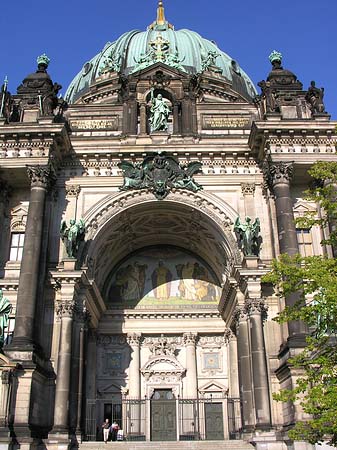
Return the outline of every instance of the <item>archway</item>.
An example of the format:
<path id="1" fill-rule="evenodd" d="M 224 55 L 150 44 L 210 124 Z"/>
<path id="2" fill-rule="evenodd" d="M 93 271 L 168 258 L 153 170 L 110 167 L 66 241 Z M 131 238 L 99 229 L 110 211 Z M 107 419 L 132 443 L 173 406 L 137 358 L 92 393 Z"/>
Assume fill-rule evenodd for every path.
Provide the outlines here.
<path id="1" fill-rule="evenodd" d="M 228 387 L 229 378 L 228 352 L 224 335 L 225 325 L 217 309 L 223 283 L 233 263 L 240 263 L 240 256 L 230 227 L 237 214 L 224 203 L 216 203 L 210 195 L 173 192 L 163 201 L 156 201 L 149 192 L 120 194 L 106 199 L 87 213 L 88 239 L 81 258 L 88 263 L 90 275 L 95 281 L 105 302 L 106 310 L 99 322 L 97 330 L 96 364 L 95 385 L 103 395 L 99 400 L 103 406 L 109 401 L 101 388 L 109 384 L 121 387 L 123 410 L 122 425 L 130 439 L 145 439 L 151 437 L 151 425 L 143 418 L 152 392 L 176 389 L 179 408 L 184 417 L 196 417 L 192 420 L 181 422 L 181 414 L 176 418 L 180 431 L 176 438 L 183 439 L 205 435 L 205 426 L 201 422 L 206 419 L 197 414 L 201 393 L 199 387 L 212 379 Z M 102 421 L 102 405 L 97 411 L 97 423 Z M 146 369 L 159 361 L 155 371 Z"/>

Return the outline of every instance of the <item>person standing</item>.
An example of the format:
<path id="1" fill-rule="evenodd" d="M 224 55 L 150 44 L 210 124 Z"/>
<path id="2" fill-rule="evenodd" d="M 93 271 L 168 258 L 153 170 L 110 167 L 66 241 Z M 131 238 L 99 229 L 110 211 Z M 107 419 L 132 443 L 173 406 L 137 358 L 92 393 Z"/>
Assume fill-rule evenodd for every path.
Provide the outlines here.
<path id="1" fill-rule="evenodd" d="M 111 426 L 111 429 L 112 441 L 116 441 L 117 439 L 117 435 L 119 428 L 118 422 L 114 421 Z"/>
<path id="2" fill-rule="evenodd" d="M 106 444 L 107 442 L 109 437 L 110 427 L 110 423 L 108 418 L 106 418 L 102 425 L 103 433 L 103 439 Z"/>

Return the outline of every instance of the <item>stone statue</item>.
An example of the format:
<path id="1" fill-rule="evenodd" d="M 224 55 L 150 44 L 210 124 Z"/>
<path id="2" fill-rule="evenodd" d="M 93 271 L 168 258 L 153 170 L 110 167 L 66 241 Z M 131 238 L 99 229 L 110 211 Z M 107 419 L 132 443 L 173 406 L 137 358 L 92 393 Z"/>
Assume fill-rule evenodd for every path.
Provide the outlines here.
<path id="1" fill-rule="evenodd" d="M 10 304 L 8 299 L 3 296 L 3 292 L 0 288 L 0 351 L 2 351 L 5 341 L 5 330 L 8 326 L 9 318 L 9 316 L 12 310 L 12 305 Z"/>
<path id="2" fill-rule="evenodd" d="M 320 114 L 325 113 L 325 108 L 323 100 L 324 94 L 324 88 L 317 88 L 315 85 L 315 81 L 311 81 L 311 84 L 309 88 L 305 97 L 306 101 L 309 103 L 312 114 Z"/>
<path id="3" fill-rule="evenodd" d="M 258 217 L 253 224 L 250 217 L 246 217 L 245 223 L 241 223 L 239 217 L 235 220 L 234 231 L 236 233 L 239 244 L 242 249 L 245 256 L 259 256 L 261 240 L 259 236 L 260 228 L 260 221 Z"/>
<path id="4" fill-rule="evenodd" d="M 84 238 L 85 232 L 85 222 L 81 218 L 77 223 L 75 219 L 71 219 L 68 227 L 66 221 L 62 221 L 60 230 L 61 238 L 65 246 L 66 252 L 69 258 L 75 258 L 77 254 L 80 243 Z"/>
<path id="5" fill-rule="evenodd" d="M 59 102 L 57 95 L 59 91 L 62 87 L 59 83 L 54 83 L 52 89 L 47 94 L 43 96 L 42 101 L 42 114 L 46 116 L 51 115 L 53 115 L 54 111 L 57 107 Z"/>
<path id="6" fill-rule="evenodd" d="M 265 107 L 266 113 L 274 112 L 278 112 L 279 108 L 277 103 L 275 91 L 271 85 L 272 84 L 268 81 L 262 80 L 262 81 L 258 83 L 258 85 L 261 89 L 262 90 L 262 94 L 265 100 Z"/>
<path id="7" fill-rule="evenodd" d="M 12 98 L 11 95 L 7 89 L 8 84 L 8 80 L 6 76 L 4 83 L 1 87 L 0 96 L 0 118 L 3 117 L 7 119 L 9 119 L 11 111 Z"/>
<path id="8" fill-rule="evenodd" d="M 208 51 L 207 55 L 201 55 L 201 60 L 202 58 L 201 65 L 201 72 L 212 70 L 210 71 L 215 72 L 222 73 L 222 69 L 217 66 L 216 64 L 216 60 L 218 56 L 221 56 L 215 51 Z"/>
<path id="9" fill-rule="evenodd" d="M 149 120 L 151 128 L 151 132 L 158 131 L 166 131 L 168 127 L 168 120 L 170 109 L 166 102 L 163 99 L 162 94 L 158 94 L 157 97 L 154 97 L 154 90 L 152 87 L 151 92 L 151 103 L 152 103 L 150 111 L 150 118 Z"/>

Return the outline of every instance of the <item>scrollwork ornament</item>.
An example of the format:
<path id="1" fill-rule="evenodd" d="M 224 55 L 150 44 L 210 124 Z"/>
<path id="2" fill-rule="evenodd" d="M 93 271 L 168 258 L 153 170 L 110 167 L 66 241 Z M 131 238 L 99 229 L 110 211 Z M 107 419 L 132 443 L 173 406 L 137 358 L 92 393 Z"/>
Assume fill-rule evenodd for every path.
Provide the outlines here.
<path id="1" fill-rule="evenodd" d="M 27 166 L 27 173 L 29 178 L 31 182 L 31 187 L 41 187 L 47 189 L 56 181 L 56 175 L 54 170 L 51 165 L 46 166 Z"/>

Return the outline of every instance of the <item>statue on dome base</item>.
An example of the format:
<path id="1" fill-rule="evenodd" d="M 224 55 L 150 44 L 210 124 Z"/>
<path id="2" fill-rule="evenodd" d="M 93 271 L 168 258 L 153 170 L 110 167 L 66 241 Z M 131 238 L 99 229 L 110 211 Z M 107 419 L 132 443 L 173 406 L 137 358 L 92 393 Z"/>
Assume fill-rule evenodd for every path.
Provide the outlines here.
<path id="1" fill-rule="evenodd" d="M 151 128 L 151 132 L 158 131 L 166 131 L 168 128 L 168 118 L 170 113 L 170 109 L 169 107 L 163 98 L 162 94 L 158 94 L 156 98 L 154 95 L 154 87 L 151 90 L 151 103 L 150 116 L 149 120 Z"/>
<path id="2" fill-rule="evenodd" d="M 315 81 L 311 81 L 311 84 L 309 88 L 305 97 L 306 101 L 309 103 L 312 114 L 324 114 L 325 112 L 325 106 L 323 101 L 324 93 L 324 88 L 317 88 L 315 84 Z"/>

